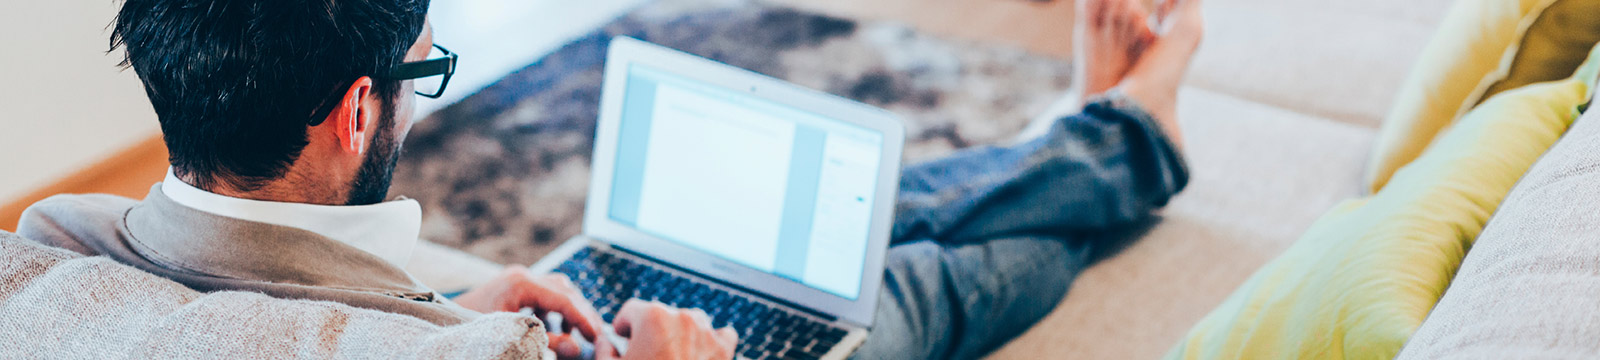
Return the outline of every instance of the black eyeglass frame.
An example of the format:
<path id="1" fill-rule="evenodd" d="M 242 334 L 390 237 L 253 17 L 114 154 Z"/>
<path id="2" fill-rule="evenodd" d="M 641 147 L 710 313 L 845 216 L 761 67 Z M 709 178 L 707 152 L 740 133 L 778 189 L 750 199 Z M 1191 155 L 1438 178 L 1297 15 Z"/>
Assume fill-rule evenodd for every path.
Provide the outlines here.
<path id="1" fill-rule="evenodd" d="M 375 78 L 394 81 L 412 80 L 425 77 L 443 75 L 439 89 L 434 93 L 430 94 L 419 92 L 414 92 L 418 95 L 436 99 L 442 95 L 455 71 L 458 58 L 457 54 L 441 46 L 435 44 L 431 46 L 440 50 L 445 56 L 443 57 L 414 62 L 406 62 L 396 66 L 384 74 L 372 76 Z M 311 115 L 307 125 L 314 126 L 320 125 L 331 110 L 335 102 L 323 102 Z M 329 97 L 337 96 L 343 92 L 344 88 L 335 88 L 330 91 Z"/>
<path id="2" fill-rule="evenodd" d="M 399 81 L 410 80 L 427 77 L 443 75 L 440 85 L 436 92 L 430 94 L 417 91 L 417 95 L 436 99 L 441 97 L 456 69 L 458 55 L 439 45 L 435 44 L 431 46 L 441 51 L 445 55 L 443 57 L 414 62 L 406 62 L 398 65 L 385 74 L 376 77 L 381 79 Z"/>

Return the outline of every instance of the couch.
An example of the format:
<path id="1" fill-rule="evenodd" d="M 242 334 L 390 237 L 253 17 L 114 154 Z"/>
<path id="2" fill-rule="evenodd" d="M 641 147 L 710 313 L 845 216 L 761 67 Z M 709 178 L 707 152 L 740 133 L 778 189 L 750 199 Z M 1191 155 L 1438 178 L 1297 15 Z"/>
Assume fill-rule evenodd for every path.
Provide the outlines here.
<path id="1" fill-rule="evenodd" d="M 1076 358 L 1097 359 L 1146 359 L 1161 357 L 1191 326 L 1225 298 L 1257 268 L 1284 250 L 1321 214 L 1340 200 L 1361 195 L 1362 171 L 1378 125 L 1417 54 L 1430 37 L 1450 0 L 1353 0 L 1332 2 L 1307 0 L 1207 0 L 1208 34 L 1180 97 L 1180 112 L 1192 173 L 1191 186 L 1161 213 L 1162 221 L 1144 233 L 1141 239 L 1083 273 L 1056 311 L 1024 335 L 990 356 L 995 359 Z M 465 289 L 488 279 L 500 266 L 441 246 L 425 244 L 408 268 L 423 282 L 441 291 Z"/>
<path id="2" fill-rule="evenodd" d="M 1339 201 L 1362 195 L 1361 176 L 1378 127 L 1401 83 L 1452 1 L 1444 0 L 1356 0 L 1340 1 L 1286 0 L 1206 0 L 1207 34 L 1180 98 L 1179 115 L 1193 172 L 1191 186 L 1162 212 L 1162 221 L 1127 249 L 1087 270 L 1075 283 L 1061 305 L 1040 324 L 990 357 L 996 359 L 1078 358 L 1085 359 L 1149 359 L 1161 357 L 1195 324 L 1256 270 L 1288 247 L 1311 223 Z"/>
<path id="3" fill-rule="evenodd" d="M 1161 221 L 1124 249 L 1084 272 L 1055 311 L 1025 334 L 989 357 L 993 359 L 1078 358 L 1086 359 L 1148 359 L 1161 357 L 1197 322 L 1262 265 L 1282 252 L 1314 221 L 1337 202 L 1362 195 L 1362 172 L 1379 125 L 1402 81 L 1452 1 L 1448 0 L 1355 0 L 1332 2 L 1308 0 L 1207 0 L 1207 35 L 1180 96 L 1179 113 L 1192 173 L 1190 187 L 1161 212 Z M 418 257 L 449 258 L 454 265 L 443 267 L 414 263 L 412 269 L 422 281 L 443 290 L 486 280 L 497 266 L 434 245 Z M 474 269 L 465 273 L 440 269 Z"/>
<path id="4" fill-rule="evenodd" d="M 1084 272 L 1054 312 L 1028 332 L 989 357 L 993 359 L 1077 358 L 1086 359 L 1149 359 L 1161 357 L 1195 324 L 1256 270 L 1284 250 L 1321 215 L 1339 201 L 1363 195 L 1362 174 L 1378 128 L 1401 83 L 1452 1 L 1448 0 L 1355 0 L 1331 2 L 1308 0 L 1206 0 L 1207 35 L 1180 96 L 1179 113 L 1192 172 L 1190 187 L 1161 212 L 1161 221 L 1131 245 Z M 471 279 L 416 268 L 430 277 L 468 285 Z"/>

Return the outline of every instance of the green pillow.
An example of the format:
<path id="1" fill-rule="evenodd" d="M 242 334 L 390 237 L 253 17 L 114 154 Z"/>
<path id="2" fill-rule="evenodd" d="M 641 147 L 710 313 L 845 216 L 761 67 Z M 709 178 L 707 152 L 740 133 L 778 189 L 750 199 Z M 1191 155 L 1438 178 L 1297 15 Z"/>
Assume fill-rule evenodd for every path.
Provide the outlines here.
<path id="1" fill-rule="evenodd" d="M 1577 74 L 1565 80 L 1536 84 L 1501 93 L 1466 114 L 1457 124 L 1438 138 L 1417 160 L 1400 169 L 1383 189 L 1370 197 L 1344 202 L 1325 215 L 1283 254 L 1260 269 L 1215 310 L 1203 319 L 1167 356 L 1171 359 L 1260 359 L 1393 358 L 1438 301 L 1474 239 L 1515 182 L 1563 134 L 1589 98 L 1591 85 L 1600 66 L 1600 47 L 1595 47 Z"/>

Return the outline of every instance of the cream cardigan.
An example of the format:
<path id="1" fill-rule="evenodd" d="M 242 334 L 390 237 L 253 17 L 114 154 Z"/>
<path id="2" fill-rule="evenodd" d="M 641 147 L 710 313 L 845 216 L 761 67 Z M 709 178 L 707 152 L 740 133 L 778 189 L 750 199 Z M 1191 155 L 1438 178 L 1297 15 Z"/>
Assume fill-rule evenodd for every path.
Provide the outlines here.
<path id="1" fill-rule="evenodd" d="M 201 293 L 177 283 L 101 257 L 87 257 L 68 250 L 48 247 L 11 233 L 0 231 L 0 340 L 0 358 L 90 358 L 94 359 L 201 358 L 364 358 L 539 359 L 547 342 L 543 325 L 532 317 L 508 313 L 484 315 L 456 325 L 441 326 L 410 316 L 352 307 L 334 302 L 278 299 L 257 293 L 230 291 Z"/>

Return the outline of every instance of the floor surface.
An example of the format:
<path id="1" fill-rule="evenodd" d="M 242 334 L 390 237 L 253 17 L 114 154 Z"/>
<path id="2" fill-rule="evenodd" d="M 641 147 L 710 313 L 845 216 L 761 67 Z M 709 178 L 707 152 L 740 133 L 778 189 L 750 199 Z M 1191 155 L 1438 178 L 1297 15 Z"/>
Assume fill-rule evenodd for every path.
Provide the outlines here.
<path id="1" fill-rule="evenodd" d="M 612 20 L 648 0 L 589 0 L 580 2 L 556 0 L 461 0 L 434 2 L 429 16 L 435 31 L 435 42 L 461 54 L 457 70 L 444 97 L 437 99 L 419 99 L 418 115 L 425 115 L 465 97 L 554 50 L 566 42 Z M 1021 47 L 1033 52 L 1063 58 L 1071 57 L 1074 1 L 975 0 L 766 0 L 772 2 L 857 20 L 884 20 L 902 22 L 933 34 Z"/>

